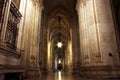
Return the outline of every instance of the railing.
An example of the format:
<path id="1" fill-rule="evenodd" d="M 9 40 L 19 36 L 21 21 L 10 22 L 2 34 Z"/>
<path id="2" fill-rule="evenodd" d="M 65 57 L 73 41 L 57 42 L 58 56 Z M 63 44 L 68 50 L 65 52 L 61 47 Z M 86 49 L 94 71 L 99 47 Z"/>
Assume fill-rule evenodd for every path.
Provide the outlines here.
<path id="1" fill-rule="evenodd" d="M 16 41 L 18 33 L 18 25 L 20 21 L 21 15 L 19 11 L 16 7 L 14 3 L 12 1 L 11 3 L 10 10 L 8 20 L 6 32 L 6 34 L 5 38 L 7 47 L 11 48 L 12 49 L 16 49 Z"/>

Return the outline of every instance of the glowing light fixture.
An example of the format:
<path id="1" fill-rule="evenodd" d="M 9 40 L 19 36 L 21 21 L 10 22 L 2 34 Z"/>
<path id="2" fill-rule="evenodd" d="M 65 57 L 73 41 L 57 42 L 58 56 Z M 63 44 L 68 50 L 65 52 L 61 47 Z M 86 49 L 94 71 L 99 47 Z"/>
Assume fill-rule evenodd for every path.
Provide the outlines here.
<path id="1" fill-rule="evenodd" d="M 57 44 L 58 48 L 62 48 L 62 44 L 63 46 L 62 42 L 58 42 Z"/>
<path id="2" fill-rule="evenodd" d="M 59 59 L 58 61 L 59 65 L 61 63 L 61 59 Z"/>

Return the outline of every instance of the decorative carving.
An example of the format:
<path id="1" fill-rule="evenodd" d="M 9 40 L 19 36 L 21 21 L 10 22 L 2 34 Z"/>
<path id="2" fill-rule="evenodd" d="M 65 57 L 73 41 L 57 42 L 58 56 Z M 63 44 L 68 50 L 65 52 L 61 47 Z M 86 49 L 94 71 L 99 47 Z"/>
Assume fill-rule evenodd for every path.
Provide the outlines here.
<path id="1" fill-rule="evenodd" d="M 88 54 L 87 54 L 84 56 L 85 64 L 89 64 L 90 62 L 90 58 Z"/>
<path id="2" fill-rule="evenodd" d="M 31 55 L 31 65 L 34 66 L 36 65 L 36 61 L 35 63 L 36 58 L 35 55 Z"/>
<path id="3" fill-rule="evenodd" d="M 7 26 L 6 33 L 6 37 L 5 38 L 7 47 L 9 47 L 13 49 L 16 49 L 16 41 L 18 29 L 18 23 L 20 22 L 21 14 L 20 13 L 16 7 L 13 3 L 12 1 L 11 5 L 9 15 Z"/>
<path id="4" fill-rule="evenodd" d="M 35 56 L 33 55 L 31 55 L 31 59 L 34 60 L 35 60 Z"/>
<path id="5" fill-rule="evenodd" d="M 3 20 L 4 16 L 4 13 L 6 5 L 6 0 L 0 0 L 0 32 L 1 30 L 2 26 L 1 28 Z"/>
<path id="6" fill-rule="evenodd" d="M 89 0 L 80 0 L 80 6 L 82 7 L 86 6 L 86 5 Z"/>
<path id="7" fill-rule="evenodd" d="M 19 59 L 21 56 L 20 52 L 16 52 L 15 50 L 12 50 L 6 47 L 2 46 L 0 46 L 0 54 L 7 55 L 8 57 L 12 57 L 17 58 Z"/>
<path id="8" fill-rule="evenodd" d="M 101 53 L 100 55 L 100 53 L 96 53 L 94 56 L 94 60 L 92 60 L 96 63 L 102 63 Z"/>
<path id="9" fill-rule="evenodd" d="M 42 0 L 32 0 L 34 6 L 40 5 L 40 1 Z"/>

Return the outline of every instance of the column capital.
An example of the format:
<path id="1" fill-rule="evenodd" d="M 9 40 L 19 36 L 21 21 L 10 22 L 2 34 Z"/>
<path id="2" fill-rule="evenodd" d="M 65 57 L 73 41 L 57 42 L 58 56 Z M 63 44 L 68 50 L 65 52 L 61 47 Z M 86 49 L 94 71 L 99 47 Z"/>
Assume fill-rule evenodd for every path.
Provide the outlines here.
<path id="1" fill-rule="evenodd" d="M 76 8 L 77 12 L 80 6 L 80 0 L 77 0 Z"/>
<path id="2" fill-rule="evenodd" d="M 42 1 L 44 0 L 31 0 L 34 6 L 38 6 L 42 7 Z"/>
<path id="3" fill-rule="evenodd" d="M 81 7 L 85 7 L 87 3 L 88 0 L 77 0 L 76 9 L 79 13 L 79 8 Z"/>

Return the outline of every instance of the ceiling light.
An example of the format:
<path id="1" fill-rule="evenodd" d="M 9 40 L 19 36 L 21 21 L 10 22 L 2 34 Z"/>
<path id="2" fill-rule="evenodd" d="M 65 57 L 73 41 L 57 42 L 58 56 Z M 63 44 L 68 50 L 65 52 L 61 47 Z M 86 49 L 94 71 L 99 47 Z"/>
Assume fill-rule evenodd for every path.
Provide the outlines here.
<path id="1" fill-rule="evenodd" d="M 63 44 L 61 43 L 63 42 L 58 42 L 57 44 L 58 48 L 61 48 Z"/>

